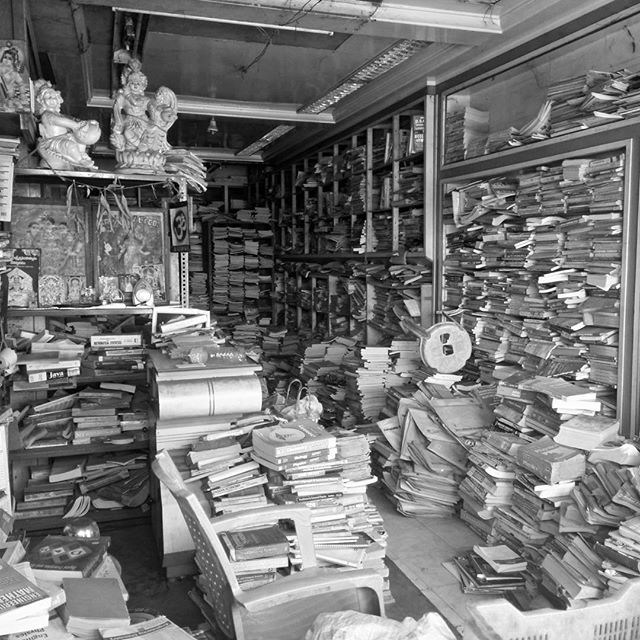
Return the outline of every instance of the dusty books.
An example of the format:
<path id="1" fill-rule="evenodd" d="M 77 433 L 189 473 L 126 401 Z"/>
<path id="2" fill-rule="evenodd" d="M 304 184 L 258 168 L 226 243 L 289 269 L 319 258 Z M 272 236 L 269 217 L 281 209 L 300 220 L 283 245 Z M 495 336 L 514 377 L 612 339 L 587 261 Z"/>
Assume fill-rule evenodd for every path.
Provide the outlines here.
<path id="1" fill-rule="evenodd" d="M 505 544 L 500 544 L 492 546 L 473 545 L 473 551 L 486 561 L 496 573 L 501 574 L 523 571 L 527 569 L 527 561 Z"/>
<path id="2" fill-rule="evenodd" d="M 174 623 L 164 616 L 158 616 L 151 620 L 147 620 L 135 624 L 104 630 L 101 633 L 103 640 L 133 640 L 137 639 L 144 640 L 192 640 L 193 636 L 182 629 Z"/>
<path id="3" fill-rule="evenodd" d="M 230 559 L 235 561 L 259 558 L 288 553 L 289 549 L 289 540 L 278 524 L 251 529 L 221 532 L 220 537 L 229 555 Z"/>
<path id="4" fill-rule="evenodd" d="M 48 535 L 39 543 L 28 550 L 27 559 L 30 563 L 36 578 L 59 583 L 65 577 L 88 577 L 105 557 L 108 546 L 108 538 L 77 538 L 61 535 Z"/>
<path id="5" fill-rule="evenodd" d="M 538 440 L 520 448 L 516 451 L 516 459 L 518 463 L 535 474 L 547 483 L 551 483 L 579 478 L 584 474 L 586 462 L 584 453 L 577 450 L 559 445 L 546 435 Z"/>
<path id="6" fill-rule="evenodd" d="M 13 567 L 0 559 L 0 630 L 4 632 L 8 630 L 24 631 L 37 628 L 38 626 L 29 627 L 28 625 L 21 629 L 18 625 L 12 628 L 13 623 L 22 620 L 33 620 L 35 625 L 40 622 L 43 613 L 48 619 L 48 610 L 51 603 L 51 598 L 47 592 L 29 580 Z"/>
<path id="7" fill-rule="evenodd" d="M 65 578 L 62 583 L 66 596 L 66 604 L 60 608 L 60 614 L 66 625 L 68 631 L 81 638 L 92 640 L 98 640 L 102 638 L 100 630 L 121 627 L 129 623 L 130 619 L 125 600 L 118 582 L 115 578 L 90 578 Z"/>
<path id="8" fill-rule="evenodd" d="M 327 432 L 323 427 L 308 419 L 302 419 L 271 427 L 256 429 L 252 432 L 253 446 L 257 453 L 269 459 L 274 459 L 284 456 L 336 447 L 336 438 Z"/>
<path id="9" fill-rule="evenodd" d="M 619 424 L 618 420 L 600 415 L 591 416 L 587 415 L 577 415 L 561 424 L 558 432 L 553 438 L 556 443 L 567 446 L 583 450 L 590 451 L 609 441 L 613 440 L 618 436 Z"/>

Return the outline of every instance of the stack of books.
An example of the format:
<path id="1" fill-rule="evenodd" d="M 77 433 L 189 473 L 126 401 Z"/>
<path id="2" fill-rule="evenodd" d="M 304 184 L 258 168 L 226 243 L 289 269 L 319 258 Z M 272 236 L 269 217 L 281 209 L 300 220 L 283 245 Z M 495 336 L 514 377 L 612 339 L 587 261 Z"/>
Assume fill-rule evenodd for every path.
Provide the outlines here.
<path id="1" fill-rule="evenodd" d="M 263 506 L 267 504 L 264 488 L 266 481 L 266 475 L 260 472 L 258 464 L 248 456 L 251 449 L 246 430 L 240 429 L 219 432 L 219 437 L 201 436 L 191 447 L 185 456 L 190 476 L 186 482 L 200 481 L 204 492 L 214 514 L 230 513 Z"/>
<path id="2" fill-rule="evenodd" d="M 130 334 L 97 334 L 90 336 L 89 350 L 84 356 L 81 363 L 81 371 L 83 375 L 95 377 L 116 376 L 133 372 L 141 372 L 145 369 L 146 355 L 146 349 L 143 345 L 142 336 L 139 332 Z"/>

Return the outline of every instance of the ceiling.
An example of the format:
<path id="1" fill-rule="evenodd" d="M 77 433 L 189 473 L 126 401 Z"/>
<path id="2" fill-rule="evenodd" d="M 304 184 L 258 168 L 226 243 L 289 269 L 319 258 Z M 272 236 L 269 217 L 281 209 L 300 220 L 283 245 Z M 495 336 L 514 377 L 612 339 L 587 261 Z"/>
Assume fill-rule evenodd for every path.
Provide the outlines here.
<path id="1" fill-rule="evenodd" d="M 211 157 L 250 161 L 275 160 L 346 132 L 358 122 L 377 117 L 401 101 L 408 101 L 463 74 L 473 74 L 481 63 L 493 60 L 506 64 L 532 40 L 551 46 L 565 34 L 567 23 L 573 30 L 635 3 L 630 0 L 564 2 L 560 0 L 36 0 L 0 0 L 22 5 L 32 52 L 31 78 L 40 75 L 52 81 L 62 92 L 66 114 L 100 119 L 105 142 L 108 137 L 111 97 L 118 86 L 122 63 L 131 56 L 140 57 L 151 93 L 163 84 L 178 94 L 179 118 L 168 135 L 172 144 L 200 150 Z M 285 124 L 286 130 L 269 144 L 254 144 L 264 135 Z M 332 104 L 316 102 L 338 87 L 343 97 Z M 211 115 L 218 130 L 211 132 Z"/>

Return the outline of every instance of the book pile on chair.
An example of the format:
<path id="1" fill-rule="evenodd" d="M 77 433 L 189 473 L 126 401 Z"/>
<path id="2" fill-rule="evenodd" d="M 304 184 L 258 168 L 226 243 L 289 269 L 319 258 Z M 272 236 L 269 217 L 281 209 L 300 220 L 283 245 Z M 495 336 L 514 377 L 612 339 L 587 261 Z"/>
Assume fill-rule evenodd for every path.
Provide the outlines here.
<path id="1" fill-rule="evenodd" d="M 308 506 L 311 511 L 312 535 L 317 557 L 323 566 L 366 567 L 374 568 L 386 577 L 384 562 L 386 536 L 380 514 L 367 498 L 366 488 L 375 481 L 371 473 L 369 446 L 366 436 L 342 431 L 331 433 L 313 421 L 301 419 L 270 428 L 254 430 L 252 457 L 268 470 L 267 494 L 275 502 L 281 504 L 299 503 Z"/>

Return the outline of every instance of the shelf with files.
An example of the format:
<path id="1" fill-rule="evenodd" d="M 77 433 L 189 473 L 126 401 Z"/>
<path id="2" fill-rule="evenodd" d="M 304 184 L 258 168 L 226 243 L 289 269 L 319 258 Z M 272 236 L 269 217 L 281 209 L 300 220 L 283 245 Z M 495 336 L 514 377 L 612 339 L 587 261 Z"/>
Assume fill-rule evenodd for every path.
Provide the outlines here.
<path id="1" fill-rule="evenodd" d="M 550 46 L 527 48 L 515 61 L 497 68 L 491 65 L 478 73 L 477 69 L 447 82 L 441 103 L 441 164 L 447 165 L 525 145 L 538 145 L 540 140 L 553 139 L 559 141 L 587 129 L 593 129 L 637 116 L 637 56 L 632 50 L 610 45 L 625 38 L 633 40 L 640 37 L 640 7 L 629 7 L 621 14 L 608 16 L 607 20 L 585 25 L 580 29 L 566 33 Z"/>
<path id="2" fill-rule="evenodd" d="M 538 375 L 556 375 L 572 380 L 581 380 L 597 387 L 602 413 L 618 416 L 622 434 L 636 436 L 640 401 L 637 391 L 639 342 L 634 330 L 633 314 L 640 298 L 637 251 L 640 232 L 636 216 L 629 213 L 638 210 L 639 164 L 636 128 L 632 122 L 619 122 L 561 138 L 547 140 L 450 165 L 441 171 L 439 226 L 435 281 L 436 308 L 452 313 L 474 337 L 474 360 L 481 380 L 488 383 L 509 370 L 524 369 Z M 482 208 L 472 204 L 485 194 Z"/>
<path id="3" fill-rule="evenodd" d="M 87 459 L 105 454 L 137 452 L 147 457 L 149 448 L 148 377 L 145 369 L 91 372 L 85 367 L 84 353 L 80 358 L 80 375 L 73 375 L 64 380 L 30 383 L 21 368 L 10 377 L 10 405 L 21 417 L 9 439 L 9 460 L 11 468 L 12 487 L 17 509 L 16 526 L 30 531 L 61 527 L 61 515 L 41 509 L 47 500 L 23 501 L 25 486 L 36 484 L 43 475 L 35 476 L 34 468 L 40 472 L 58 458 L 74 459 L 79 456 Z M 78 348 L 82 349 L 89 336 L 125 324 L 130 332 L 146 335 L 153 307 L 104 306 L 96 307 L 9 309 L 9 320 L 29 320 L 31 332 L 22 326 L 22 334 L 12 333 L 17 348 L 27 335 L 46 330 L 53 336 L 78 342 Z M 74 413 L 83 401 L 80 396 L 89 390 L 94 398 L 96 393 L 108 393 L 118 405 L 108 409 L 110 416 L 95 417 L 88 406 L 82 417 Z M 133 507 L 109 503 L 110 509 L 108 514 L 94 505 L 88 513 L 103 522 L 143 517 L 144 508 Z M 80 494 L 76 485 L 66 504 L 59 499 L 54 509 L 66 511 Z M 53 400 L 57 404 L 49 411 L 37 411 L 33 408 Z M 103 383 L 114 383 L 111 391 L 102 387 Z M 52 354 L 55 340 L 46 343 Z M 78 429 L 81 425 L 85 432 L 80 439 Z M 93 500 L 101 496 L 90 492 L 89 497 Z"/>
<path id="4" fill-rule="evenodd" d="M 231 321 L 233 317 L 242 316 L 247 322 L 272 316 L 273 310 L 271 302 L 274 261 L 274 232 L 271 222 L 271 211 L 265 207 L 241 210 L 233 217 L 220 212 L 207 217 L 202 226 L 206 245 L 210 307 L 220 321 Z"/>

